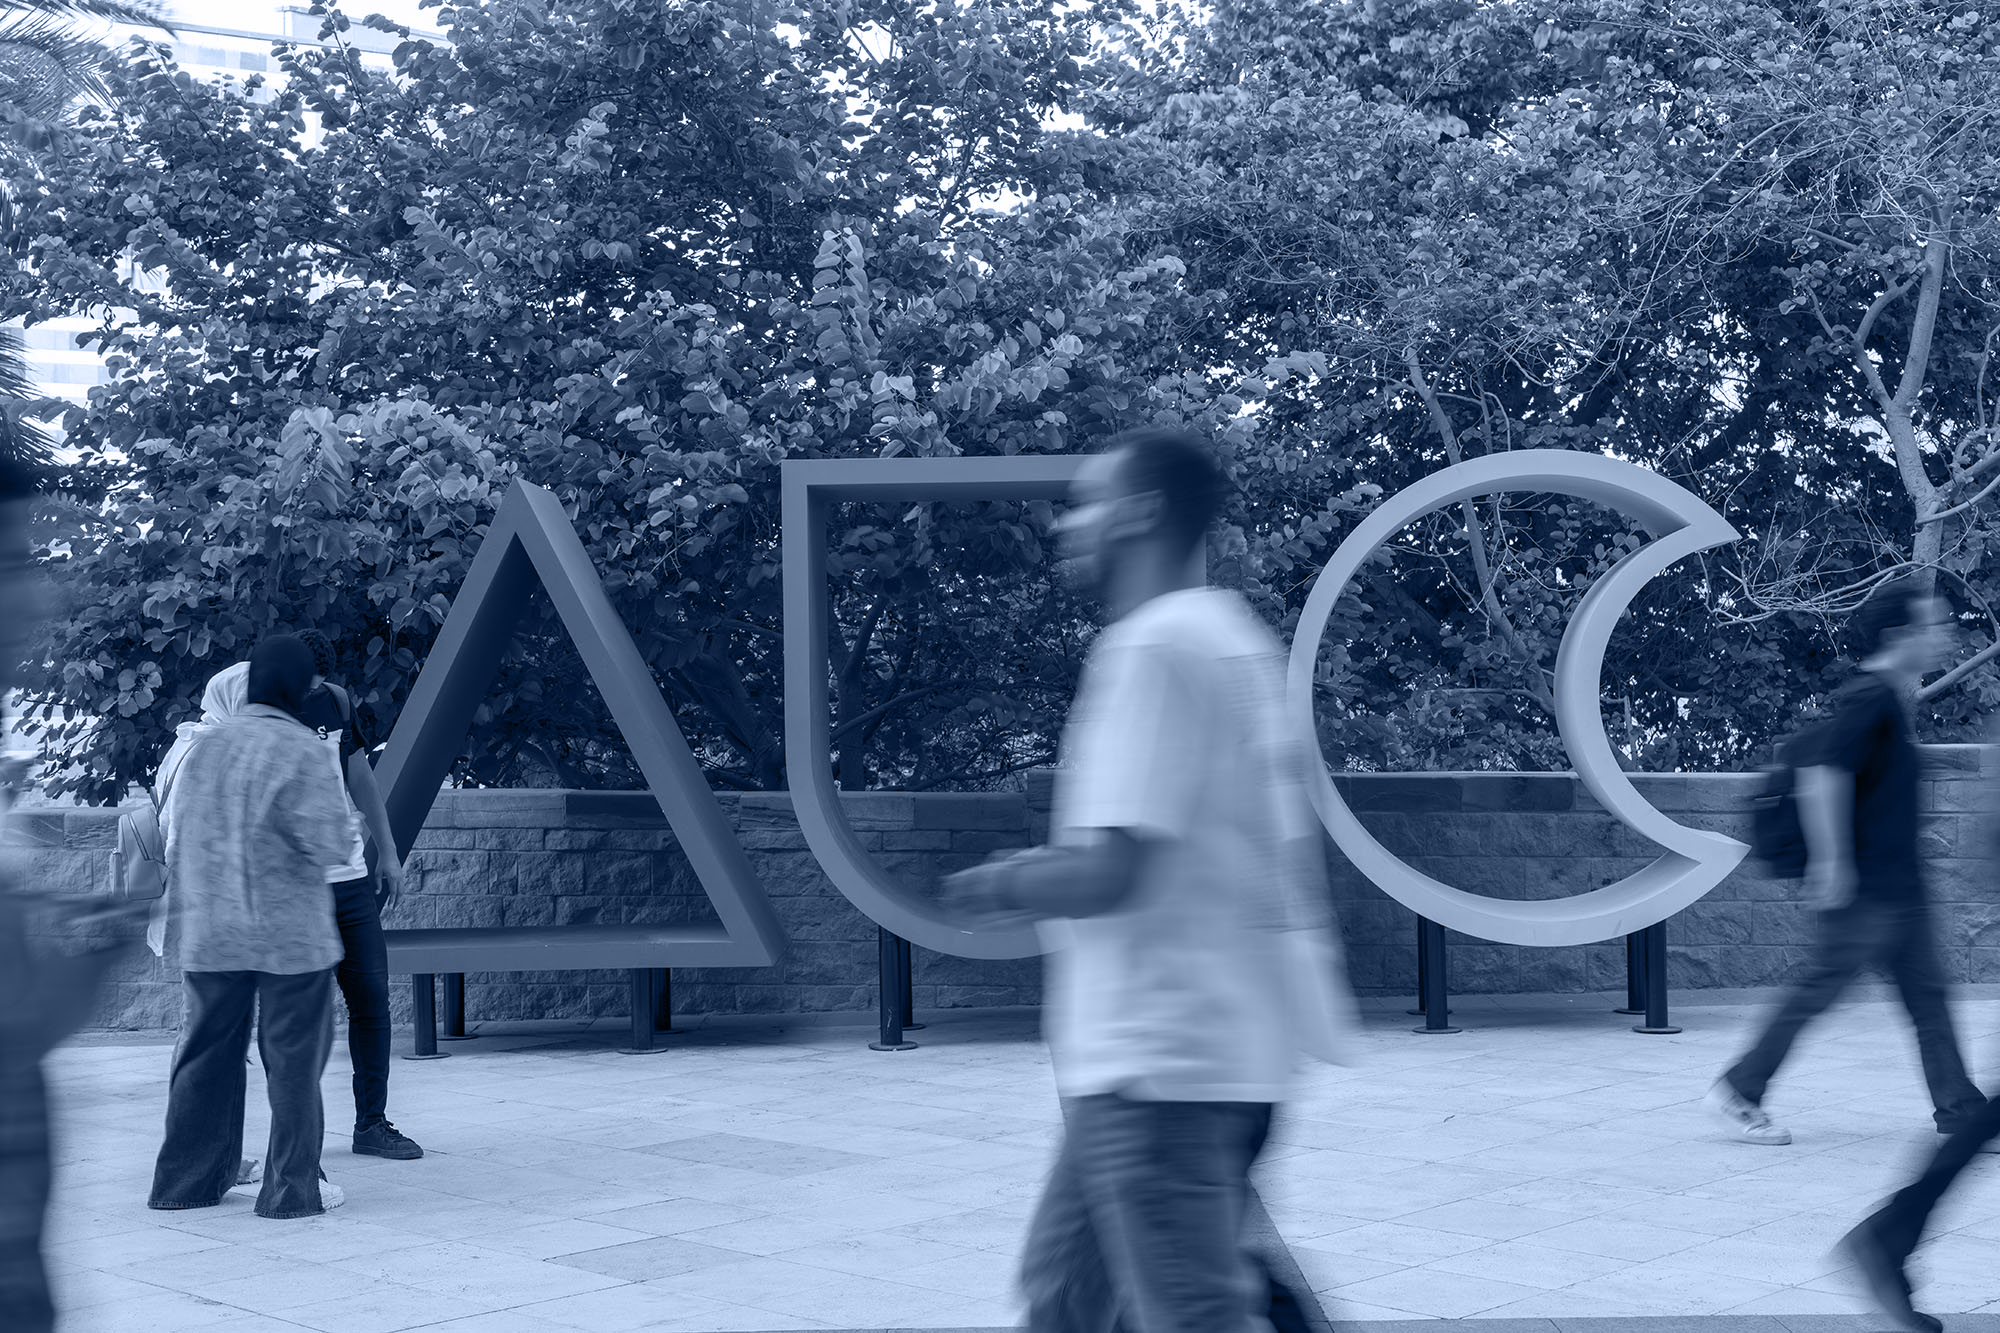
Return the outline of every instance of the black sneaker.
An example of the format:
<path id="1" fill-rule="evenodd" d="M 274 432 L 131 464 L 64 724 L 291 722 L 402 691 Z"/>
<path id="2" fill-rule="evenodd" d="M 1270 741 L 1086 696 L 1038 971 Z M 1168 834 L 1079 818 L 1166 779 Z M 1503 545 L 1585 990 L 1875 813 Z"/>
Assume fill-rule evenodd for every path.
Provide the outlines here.
<path id="1" fill-rule="evenodd" d="M 1865 1220 L 1837 1242 L 1837 1251 L 1856 1267 L 1867 1295 L 1880 1312 L 1906 1333 L 1941 1333 L 1943 1322 L 1934 1316 L 1914 1310 L 1911 1299 L 1911 1288 L 1901 1263 L 1882 1243 Z"/>
<path id="2" fill-rule="evenodd" d="M 424 1154 L 420 1146 L 397 1130 L 390 1122 L 383 1120 L 355 1131 L 351 1150 L 358 1155 L 368 1155 L 397 1160 L 411 1160 L 421 1158 Z"/>

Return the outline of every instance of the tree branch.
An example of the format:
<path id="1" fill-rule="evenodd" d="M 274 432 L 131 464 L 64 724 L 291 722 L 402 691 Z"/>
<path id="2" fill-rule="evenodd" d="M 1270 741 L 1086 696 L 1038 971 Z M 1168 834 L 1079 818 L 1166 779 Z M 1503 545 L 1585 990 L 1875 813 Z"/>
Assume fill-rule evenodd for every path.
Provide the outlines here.
<path id="1" fill-rule="evenodd" d="M 1541 670 L 1540 662 L 1519 635 L 1500 604 L 1494 575 L 1485 546 L 1485 531 L 1471 499 L 1461 504 L 1482 609 L 1516 660 L 1528 673 L 1529 687 L 1535 698 L 1550 714 L 1554 713 L 1553 693 Z M 1426 378 L 1414 345 L 1405 348 L 1404 358 L 1412 385 L 1423 401 L 1453 465 L 1463 461 L 1457 434 L 1435 391 Z"/>
<path id="2" fill-rule="evenodd" d="M 1878 369 L 1868 354 L 1866 346 L 1874 325 L 1889 306 L 1906 295 L 1919 281 L 1914 279 L 1893 285 L 1874 299 L 1851 337 L 1852 358 L 1866 380 L 1871 391 L 1884 411 L 1895 411 L 1899 400 L 1888 391 Z M 1909 372 L 1906 361 L 1905 376 Z"/>
<path id="3" fill-rule="evenodd" d="M 1936 681 L 1919 689 L 1915 696 L 1918 702 L 1927 702 L 1954 687 L 1969 674 L 2000 656 L 2000 638 L 1996 641 L 1951 669 Z"/>
<path id="4" fill-rule="evenodd" d="M 1927 239 L 1920 291 L 1911 331 L 1908 353 L 1895 398 L 1896 405 L 1907 413 L 1914 408 L 1926 377 L 1948 255 L 1947 233 L 1950 219 L 1941 215 L 1935 218 L 1932 233 Z M 1857 337 L 1865 337 L 1872 313 Z"/>

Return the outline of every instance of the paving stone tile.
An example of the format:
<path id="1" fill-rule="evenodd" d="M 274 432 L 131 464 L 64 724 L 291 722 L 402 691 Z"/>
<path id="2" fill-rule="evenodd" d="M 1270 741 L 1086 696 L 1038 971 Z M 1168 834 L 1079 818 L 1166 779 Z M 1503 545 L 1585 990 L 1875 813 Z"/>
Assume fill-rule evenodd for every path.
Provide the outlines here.
<path id="1" fill-rule="evenodd" d="M 843 1275 L 836 1271 L 777 1258 L 738 1257 L 733 1261 L 721 1262 L 646 1282 L 646 1286 L 660 1288 L 672 1293 L 729 1305 L 742 1305 L 755 1294 L 767 1290 L 805 1291 L 830 1284 Z"/>
<path id="2" fill-rule="evenodd" d="M 1713 1273 L 1692 1274 L 1685 1270 L 1641 1263 L 1571 1285 L 1566 1292 L 1631 1300 L 1661 1314 L 1710 1315 L 1782 1289 L 1781 1284 Z"/>
<path id="3" fill-rule="evenodd" d="M 1577 1214 L 1497 1202 L 1473 1197 L 1406 1215 L 1398 1220 L 1400 1225 L 1496 1240 L 1511 1240 L 1581 1220 Z"/>
<path id="4" fill-rule="evenodd" d="M 573 1264 L 525 1259 L 521 1256 L 462 1242 L 436 1242 L 399 1251 L 344 1260 L 338 1265 L 358 1273 L 422 1290 L 483 1303 L 484 1308 L 497 1308 L 612 1286 L 613 1280 Z"/>
<path id="5" fill-rule="evenodd" d="M 696 1198 L 673 1198 L 660 1202 L 590 1214 L 589 1222 L 651 1235 L 669 1236 L 767 1215 L 770 1209 Z"/>
<path id="6" fill-rule="evenodd" d="M 740 1330 L 1010 1327 L 1019 1321 L 1012 1271 L 1061 1130 L 1046 1054 L 1026 1021 L 944 1015 L 916 1059 L 861 1058 L 862 1032 L 819 1028 L 697 1030 L 649 1062 L 617 1057 L 620 1023 L 572 1039 L 499 1032 L 460 1048 L 454 1060 L 398 1069 L 398 1113 L 432 1151 L 415 1164 L 352 1158 L 340 1133 L 327 1137 L 329 1171 L 349 1189 L 350 1206 L 324 1218 L 268 1223 L 239 1192 L 218 1209 L 154 1214 L 142 1207 L 163 1098 L 166 1046 L 71 1045 L 49 1062 L 64 1142 L 50 1233 L 54 1277 L 76 1333 L 289 1328 L 457 1328 L 463 1333 L 655 1327 L 710 1333 Z M 1667 1040 L 1634 1038 L 1591 997 L 1468 997 L 1468 1039 L 1416 1040 L 1400 1012 L 1368 1012 L 1362 1066 L 1308 1071 L 1256 1175 L 1270 1219 L 1332 1317 L 1387 1321 L 1377 1333 L 1409 1333 L 1498 1294 L 1463 1333 L 1676 1333 L 1677 1321 L 1713 1309 L 1731 1315 L 1702 1333 L 1778 1333 L 1736 1317 L 1782 1317 L 1786 1333 L 1874 1333 L 1846 1272 L 1828 1266 L 1825 1248 L 1932 1147 L 1920 1074 L 1896 1007 L 1864 999 L 1806 1034 L 1772 1099 L 1799 1139 L 1786 1150 L 1739 1144 L 1699 1111 L 1699 1096 L 1755 1024 L 1759 1004 L 1685 1005 L 1686 1034 Z M 1999 1162 L 1979 1161 L 1943 1209 L 1915 1268 L 1923 1303 L 1951 1317 L 1952 1333 L 2000 1333 L 1990 1256 L 2000 1225 Z M 1958 1005 L 1970 1051 L 2000 1032 L 2000 1002 L 1973 998 Z M 349 1094 L 338 1058 L 323 1085 L 331 1105 Z M 253 1096 L 247 1138 L 266 1134 Z"/>
<path id="7" fill-rule="evenodd" d="M 627 1333 L 631 1330 L 653 1328 L 665 1322 L 708 1316 L 725 1317 L 729 1305 L 678 1291 L 669 1283 L 630 1282 L 606 1289 L 513 1307 L 511 1313 L 533 1317 L 551 1328 L 587 1330 L 591 1333 Z"/>
<path id="8" fill-rule="evenodd" d="M 1702 1238 L 1696 1234 L 1624 1219 L 1595 1218 L 1545 1230 L 1536 1234 L 1536 1243 L 1553 1248 L 1567 1249 L 1635 1262 L 1644 1262 L 1692 1248 L 1702 1243 Z"/>
<path id="9" fill-rule="evenodd" d="M 1325 1296 L 1339 1288 L 1370 1278 L 1400 1271 L 1412 1265 L 1323 1249 L 1307 1245 L 1289 1246 L 1291 1256 L 1311 1290 L 1317 1295 Z"/>
<path id="10" fill-rule="evenodd" d="M 533 1224 L 512 1230 L 486 1233 L 479 1236 L 479 1243 L 486 1248 L 534 1259 L 548 1259 L 644 1239 L 654 1233 L 579 1219 L 569 1218 Z"/>
<path id="11" fill-rule="evenodd" d="M 1362 1302 L 1452 1319 L 1467 1318 L 1535 1294 L 1536 1289 L 1522 1284 L 1428 1269 L 1404 1269 L 1397 1272 L 1363 1280 L 1333 1290 L 1336 1301 L 1347 1295 Z"/>
<path id="12" fill-rule="evenodd" d="M 1404 1266 L 1416 1266 L 1448 1255 L 1482 1248 L 1489 1243 L 1486 1238 L 1441 1232 L 1394 1222 L 1368 1223 L 1336 1233 L 1308 1247 Z"/>
<path id="13" fill-rule="evenodd" d="M 744 1255 L 742 1251 L 697 1243 L 681 1237 L 655 1237 L 554 1257 L 549 1263 L 626 1282 L 642 1282 L 736 1261 Z"/>
<path id="14" fill-rule="evenodd" d="M 360 1298 L 345 1297 L 287 1310 L 283 1318 L 295 1325 L 328 1333 L 400 1333 L 503 1308 L 504 1303 L 479 1300 L 404 1287 L 388 1287 Z"/>
<path id="15" fill-rule="evenodd" d="M 1560 1290 L 1586 1280 L 1620 1270 L 1625 1261 L 1576 1251 L 1561 1250 L 1535 1244 L 1531 1240 L 1509 1241 L 1428 1262 L 1423 1268 L 1500 1280 L 1548 1290 Z M 1337 1243 L 1337 1235 L 1329 1243 Z"/>

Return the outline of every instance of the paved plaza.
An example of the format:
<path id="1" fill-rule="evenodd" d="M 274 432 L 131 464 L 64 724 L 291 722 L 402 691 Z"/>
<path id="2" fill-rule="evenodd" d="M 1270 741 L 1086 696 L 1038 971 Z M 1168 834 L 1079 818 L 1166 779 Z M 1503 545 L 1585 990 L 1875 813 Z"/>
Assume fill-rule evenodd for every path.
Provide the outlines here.
<path id="1" fill-rule="evenodd" d="M 1012 1266 L 1057 1133 L 1057 1101 L 1033 1013 L 935 1014 L 912 1053 L 874 1054 L 861 1027 L 695 1018 L 655 1056 L 619 1055 L 623 1024 L 505 1026 L 448 1046 L 452 1059 L 394 1063 L 391 1114 L 429 1154 L 410 1163 L 352 1157 L 343 1134 L 329 1134 L 325 1166 L 349 1202 L 325 1217 L 282 1223 L 253 1217 L 249 1190 L 210 1210 L 152 1213 L 143 1204 L 165 1105 L 166 1042 L 86 1038 L 51 1059 L 61 1143 L 50 1247 L 68 1331 L 90 1333 L 320 1329 L 330 1333 L 857 1329 L 997 1329 L 1017 1323 Z M 1678 1036 L 1635 1035 L 1608 996 L 1462 997 L 1457 1036 L 1414 1036 L 1403 1003 L 1370 1002 L 1365 1065 L 1313 1071 L 1274 1133 L 1257 1187 L 1285 1248 L 1333 1321 L 1475 1320 L 1490 1333 L 1589 1328 L 1605 1317 L 1652 1317 L 1601 1328 L 1684 1330 L 1687 1316 L 1729 1315 L 1705 1328 L 1800 1333 L 1876 1328 L 1829 1244 L 1916 1162 L 1933 1141 L 1912 1042 L 1900 1010 L 1871 990 L 1807 1034 L 1768 1103 L 1797 1141 L 1782 1149 L 1733 1142 L 1698 1100 L 1742 1040 L 1762 997 L 1741 991 L 1677 997 Z M 1939 1216 L 1942 1233 L 1916 1261 L 1923 1302 L 1956 1330 L 2000 1330 L 2000 1158 L 1981 1158 Z M 1957 1006 L 1968 1057 L 1983 1087 L 2000 1071 L 2000 987 L 1971 987 Z M 332 1128 L 350 1104 L 343 1050 L 323 1084 Z M 262 1151 L 261 1089 L 253 1076 L 250 1142 Z"/>

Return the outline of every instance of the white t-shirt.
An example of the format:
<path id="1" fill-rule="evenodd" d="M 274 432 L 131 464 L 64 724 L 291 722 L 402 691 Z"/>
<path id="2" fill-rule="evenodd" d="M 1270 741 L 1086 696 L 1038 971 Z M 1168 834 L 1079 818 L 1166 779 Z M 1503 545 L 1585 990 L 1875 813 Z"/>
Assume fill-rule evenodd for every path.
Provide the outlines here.
<path id="1" fill-rule="evenodd" d="M 1059 1090 L 1066 1097 L 1112 1092 L 1155 1100 L 1276 1102 L 1281 1099 L 1300 1053 L 1341 1061 L 1354 1018 L 1334 932 L 1320 829 L 1306 787 L 1309 738 L 1292 735 L 1283 705 L 1282 653 L 1276 637 L 1236 594 L 1204 587 L 1156 597 L 1105 629 L 1092 649 L 1063 741 L 1050 840 L 1078 842 L 1095 829 L 1126 829 L 1150 846 L 1132 897 L 1112 913 L 1043 922 L 1049 990 L 1045 1019 Z"/>

